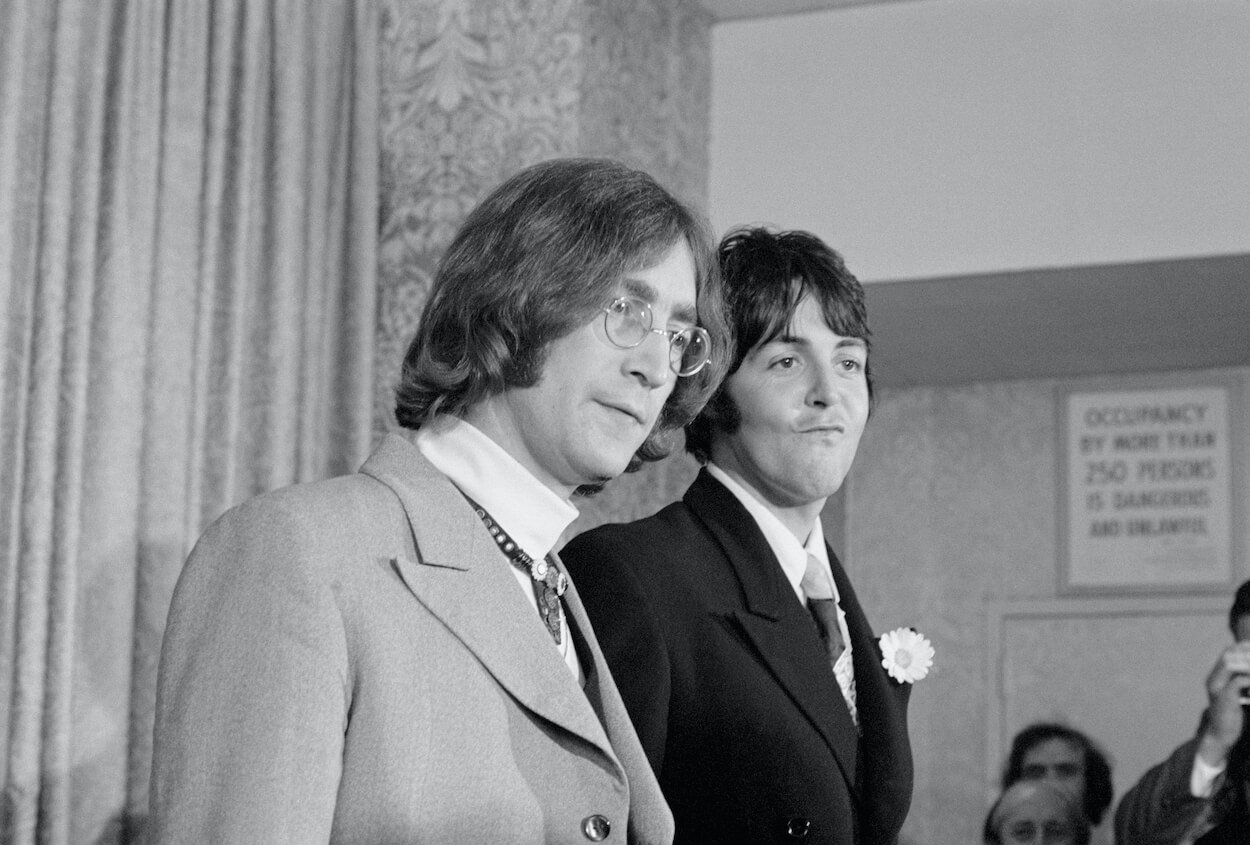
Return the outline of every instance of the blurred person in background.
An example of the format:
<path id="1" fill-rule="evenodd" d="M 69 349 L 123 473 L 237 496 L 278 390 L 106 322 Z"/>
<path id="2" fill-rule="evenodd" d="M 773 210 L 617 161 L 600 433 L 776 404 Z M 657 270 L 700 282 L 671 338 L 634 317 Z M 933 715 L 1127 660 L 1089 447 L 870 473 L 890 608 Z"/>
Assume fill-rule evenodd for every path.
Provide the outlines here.
<path id="1" fill-rule="evenodd" d="M 1013 740 L 1002 782 L 1004 790 L 1021 780 L 1044 780 L 1071 791 L 1080 800 L 1091 825 L 1096 826 L 1101 823 L 1114 797 L 1111 765 L 1105 752 L 1085 734 L 1073 728 L 1057 723 L 1035 723 L 1018 732 Z"/>
<path id="2" fill-rule="evenodd" d="M 1176 748 L 1166 760 L 1147 771 L 1120 801 L 1114 818 L 1117 845 L 1246 845 L 1250 840 L 1250 721 L 1250 580 L 1237 589 L 1228 617 L 1234 642 L 1220 652 L 1204 684 L 1208 703 L 1195 736 Z"/>
<path id="3" fill-rule="evenodd" d="M 983 845 L 1089 845 L 1091 832 L 1089 820 L 1074 793 L 1048 780 L 1019 780 L 1003 792 L 988 813 L 983 832 Z"/>

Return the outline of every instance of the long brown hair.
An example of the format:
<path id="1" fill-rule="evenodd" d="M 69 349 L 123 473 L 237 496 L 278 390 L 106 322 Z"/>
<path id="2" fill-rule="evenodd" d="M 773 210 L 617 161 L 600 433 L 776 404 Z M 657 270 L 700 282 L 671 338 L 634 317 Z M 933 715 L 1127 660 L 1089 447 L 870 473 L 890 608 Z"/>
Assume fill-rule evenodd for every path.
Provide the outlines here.
<path id="1" fill-rule="evenodd" d="M 540 379 L 549 344 L 589 322 L 615 294 L 623 273 L 651 267 L 684 238 L 695 261 L 698 321 L 711 335 L 712 362 L 696 375 L 678 379 L 653 431 L 630 462 L 629 470 L 667 455 L 673 448 L 673 436 L 701 410 L 723 374 L 728 344 L 712 240 L 705 219 L 674 197 L 646 173 L 607 159 L 555 159 L 527 168 L 501 184 L 471 212 L 441 261 L 426 310 L 406 355 L 397 392 L 396 418 L 402 426 L 416 430 L 438 413 L 460 415 L 484 399 L 512 388 L 533 386 Z"/>

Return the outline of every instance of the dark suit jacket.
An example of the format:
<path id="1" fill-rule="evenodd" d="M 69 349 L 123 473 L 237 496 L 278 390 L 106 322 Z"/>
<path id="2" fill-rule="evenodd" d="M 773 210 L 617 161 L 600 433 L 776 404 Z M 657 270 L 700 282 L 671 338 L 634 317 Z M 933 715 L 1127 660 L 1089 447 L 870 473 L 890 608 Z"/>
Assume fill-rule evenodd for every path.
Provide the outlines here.
<path id="1" fill-rule="evenodd" d="M 1133 788 L 1126 793 L 1117 808 L 1115 819 L 1115 833 L 1117 845 L 1175 845 L 1197 825 L 1202 832 L 1195 841 L 1197 845 L 1245 845 L 1250 839 L 1250 763 L 1250 743 L 1244 737 L 1234 750 L 1224 780 L 1211 799 L 1195 798 L 1190 793 L 1190 782 L 1198 741 L 1193 739 L 1179 746 L 1166 760 L 1147 771 Z"/>
<path id="2" fill-rule="evenodd" d="M 389 434 L 357 475 L 291 487 L 252 500 L 229 512 L 205 533 L 182 572 L 174 596 L 160 664 L 152 780 L 150 842 L 273 843 L 585 843 L 586 820 L 599 815 L 611 823 L 609 842 L 669 843 L 674 825 L 574 589 L 564 594 L 570 628 L 586 673 L 586 687 L 580 690 L 485 527 L 461 494 L 404 438 Z"/>
<path id="3" fill-rule="evenodd" d="M 906 725 L 907 686 L 892 681 L 882 667 L 880 649 L 837 557 L 829 554 L 853 646 L 861 736 L 857 734 L 813 624 L 752 517 L 730 492 L 704 470 L 682 499 L 649 518 L 631 524 L 604 526 L 576 537 L 561 554 L 580 592 L 622 696 L 677 822 L 676 842 L 745 842 L 802 841 L 835 845 L 894 842 L 908 810 L 912 789 L 912 761 Z"/>

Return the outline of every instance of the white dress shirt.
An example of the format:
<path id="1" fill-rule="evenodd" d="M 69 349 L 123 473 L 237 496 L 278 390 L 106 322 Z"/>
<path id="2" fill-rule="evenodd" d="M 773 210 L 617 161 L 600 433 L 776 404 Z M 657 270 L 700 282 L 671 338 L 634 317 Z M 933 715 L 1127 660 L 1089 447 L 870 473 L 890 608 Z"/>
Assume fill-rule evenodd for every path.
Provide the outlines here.
<path id="1" fill-rule="evenodd" d="M 714 463 L 708 462 L 706 467 L 710 475 L 727 488 L 752 516 L 778 560 L 799 601 L 805 604 L 807 598 L 801 586 L 807 567 L 807 554 L 813 555 L 823 567 L 832 596 L 840 602 L 840 596 L 832 575 L 821 523 L 819 517 L 814 520 L 805 543 L 800 543 L 793 533 L 781 522 L 779 518 L 750 491 Z M 839 605 L 840 626 L 845 640 L 850 641 Z"/>
<path id="2" fill-rule="evenodd" d="M 460 490 L 484 509 L 533 560 L 540 560 L 550 553 L 565 530 L 579 515 L 578 509 L 538 480 L 505 450 L 473 425 L 459 418 L 443 415 L 421 427 L 416 434 L 416 445 L 423 455 Z M 535 623 L 542 627 L 545 639 L 559 649 L 565 662 L 580 684 L 584 682 L 584 674 L 571 641 L 566 611 L 561 613 L 561 643 L 557 646 L 541 622 L 531 576 L 507 560 L 507 565 L 533 608 Z"/>

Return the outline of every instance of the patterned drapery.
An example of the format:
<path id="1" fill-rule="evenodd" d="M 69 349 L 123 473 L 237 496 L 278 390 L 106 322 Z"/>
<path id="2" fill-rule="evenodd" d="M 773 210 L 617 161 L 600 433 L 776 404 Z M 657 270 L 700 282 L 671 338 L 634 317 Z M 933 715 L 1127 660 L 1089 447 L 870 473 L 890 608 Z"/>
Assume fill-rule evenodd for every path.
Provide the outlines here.
<path id="1" fill-rule="evenodd" d="M 0 757 L 3 767 L 0 842 L 92 843 L 137 840 L 146 810 L 156 666 L 169 598 L 183 559 L 202 528 L 226 507 L 260 490 L 355 469 L 370 445 L 377 260 L 377 19 L 372 3 L 284 0 L 90 0 L 13 0 L 0 5 L 0 614 Z"/>

